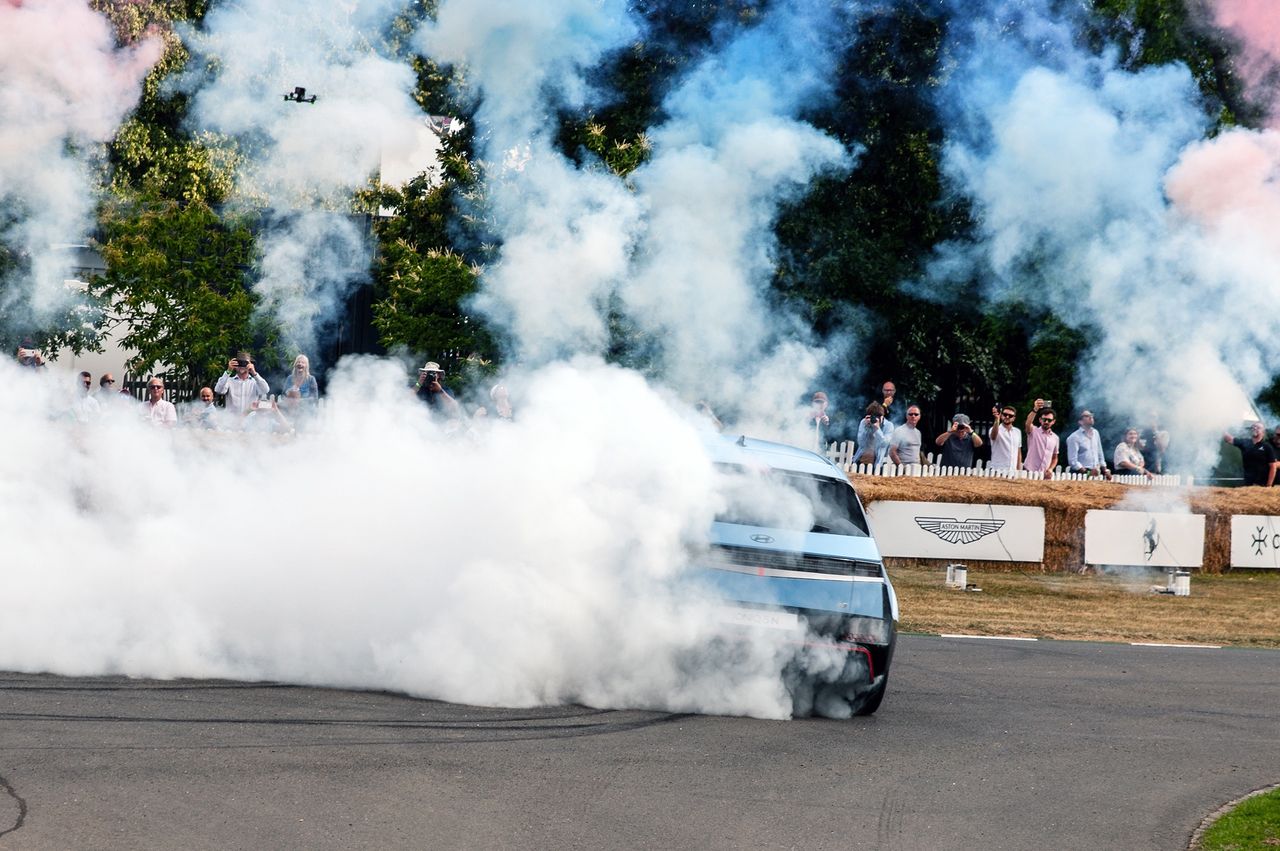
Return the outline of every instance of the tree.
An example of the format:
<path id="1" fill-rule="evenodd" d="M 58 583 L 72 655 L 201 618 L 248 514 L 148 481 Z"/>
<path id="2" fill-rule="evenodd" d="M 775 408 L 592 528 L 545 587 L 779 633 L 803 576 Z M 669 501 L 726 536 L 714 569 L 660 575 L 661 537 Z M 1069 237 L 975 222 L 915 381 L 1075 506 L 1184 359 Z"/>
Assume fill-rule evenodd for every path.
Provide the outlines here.
<path id="1" fill-rule="evenodd" d="M 169 199 L 138 205 L 111 205 L 104 209 L 102 253 L 107 263 L 107 272 L 90 283 L 91 293 L 108 304 L 105 331 L 122 332 L 118 341 L 140 353 L 126 365 L 131 370 L 140 372 L 163 368 L 172 378 L 205 380 L 222 370 L 230 353 L 252 341 L 265 361 L 273 342 L 272 330 L 253 319 L 254 298 L 245 285 L 245 276 L 253 257 L 253 235 L 246 221 L 222 220 L 204 203 L 179 204 Z"/>

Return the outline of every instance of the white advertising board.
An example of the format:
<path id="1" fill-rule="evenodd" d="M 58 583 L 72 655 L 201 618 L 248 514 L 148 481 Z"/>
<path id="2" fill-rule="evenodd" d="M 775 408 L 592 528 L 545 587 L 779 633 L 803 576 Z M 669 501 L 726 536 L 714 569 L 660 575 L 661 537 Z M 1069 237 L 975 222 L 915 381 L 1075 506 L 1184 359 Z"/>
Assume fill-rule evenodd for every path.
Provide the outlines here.
<path id="1" fill-rule="evenodd" d="M 1231 554 L 1230 563 L 1232 567 L 1265 568 L 1280 568 L 1280 517 L 1260 515 L 1236 515 L 1231 518 Z"/>
<path id="2" fill-rule="evenodd" d="M 869 518 L 881 555 L 894 557 L 1036 562 L 1043 561 L 1045 519 L 1043 508 L 1022 506 L 894 501 L 878 501 L 868 505 Z"/>
<path id="3" fill-rule="evenodd" d="M 1111 510 L 1089 510 L 1085 518 L 1085 563 L 1096 565 L 1147 565 L 1155 567 L 1200 567 L 1203 562 L 1205 521 L 1203 515 L 1184 513 L 1157 513 Z"/>

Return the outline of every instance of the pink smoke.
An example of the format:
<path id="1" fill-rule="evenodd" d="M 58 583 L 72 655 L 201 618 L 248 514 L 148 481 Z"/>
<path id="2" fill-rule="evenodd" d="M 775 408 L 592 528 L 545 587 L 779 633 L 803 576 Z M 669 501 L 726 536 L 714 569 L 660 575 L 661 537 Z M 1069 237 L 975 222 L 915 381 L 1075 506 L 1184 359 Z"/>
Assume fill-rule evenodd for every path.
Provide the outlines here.
<path id="1" fill-rule="evenodd" d="M 1280 10 L 1274 0 L 1212 0 L 1214 19 L 1218 25 L 1231 31 L 1240 41 L 1242 50 L 1237 59 L 1237 68 L 1255 97 L 1264 97 L 1272 106 L 1272 127 L 1280 123 L 1280 96 L 1275 91 L 1265 92 L 1259 89 L 1266 77 L 1280 66 Z"/>
<path id="2" fill-rule="evenodd" d="M 1167 173 L 1165 187 L 1167 196 L 1179 211 L 1202 224 L 1216 229 L 1229 228 L 1236 232 L 1268 234 L 1271 242 L 1280 241 L 1280 132 L 1271 130 L 1257 131 L 1240 129 L 1227 132 L 1216 138 L 1198 143 L 1187 148 L 1176 165 Z"/>

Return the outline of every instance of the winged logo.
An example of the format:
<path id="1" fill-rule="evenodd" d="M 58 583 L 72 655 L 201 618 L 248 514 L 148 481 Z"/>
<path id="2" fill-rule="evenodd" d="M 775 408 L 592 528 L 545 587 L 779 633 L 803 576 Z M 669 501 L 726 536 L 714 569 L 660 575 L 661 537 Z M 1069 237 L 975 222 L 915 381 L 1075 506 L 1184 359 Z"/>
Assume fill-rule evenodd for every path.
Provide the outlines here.
<path id="1" fill-rule="evenodd" d="M 914 517 L 915 521 L 920 528 L 935 535 L 942 540 L 954 544 L 969 544 L 997 531 L 1005 524 L 1006 520 L 980 519 L 959 520 L 955 518 L 931 517 Z"/>

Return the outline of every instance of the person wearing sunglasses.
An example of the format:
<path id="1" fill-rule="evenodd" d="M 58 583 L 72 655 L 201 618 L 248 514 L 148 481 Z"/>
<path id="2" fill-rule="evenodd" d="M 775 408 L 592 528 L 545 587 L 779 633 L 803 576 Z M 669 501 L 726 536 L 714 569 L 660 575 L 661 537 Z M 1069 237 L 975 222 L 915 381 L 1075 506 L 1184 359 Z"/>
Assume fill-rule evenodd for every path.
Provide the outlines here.
<path id="1" fill-rule="evenodd" d="M 98 400 L 91 394 L 92 384 L 92 374 L 86 371 L 81 371 L 77 378 L 77 389 L 75 395 L 75 400 L 72 406 L 72 414 L 75 420 L 80 423 L 87 423 L 97 419 L 101 412 Z"/>
<path id="2" fill-rule="evenodd" d="M 1022 468 L 1022 433 L 1015 423 L 1016 409 L 1010 405 L 992 407 L 993 423 L 988 435 L 990 439 L 991 451 L 989 469 L 1015 471 Z"/>
<path id="3" fill-rule="evenodd" d="M 921 464 L 921 457 L 922 435 L 919 428 L 921 413 L 920 407 L 911 404 L 906 411 L 906 422 L 893 430 L 889 443 L 889 456 L 893 463 L 899 466 Z"/>
<path id="4" fill-rule="evenodd" d="M 153 425 L 160 427 L 171 428 L 177 424 L 177 415 L 175 405 L 164 398 L 164 383 L 162 379 L 153 376 L 148 380 L 147 389 L 147 398 L 144 408 L 144 417 Z"/>
<path id="5" fill-rule="evenodd" d="M 1056 414 L 1052 408 L 1045 406 L 1042 400 L 1036 400 L 1038 404 L 1032 416 L 1038 415 L 1039 426 L 1033 425 L 1029 416 L 1027 424 L 1027 448 L 1025 468 L 1035 478 L 1051 479 L 1053 471 L 1057 464 L 1059 452 L 1059 437 L 1052 429 L 1056 421 Z"/>

